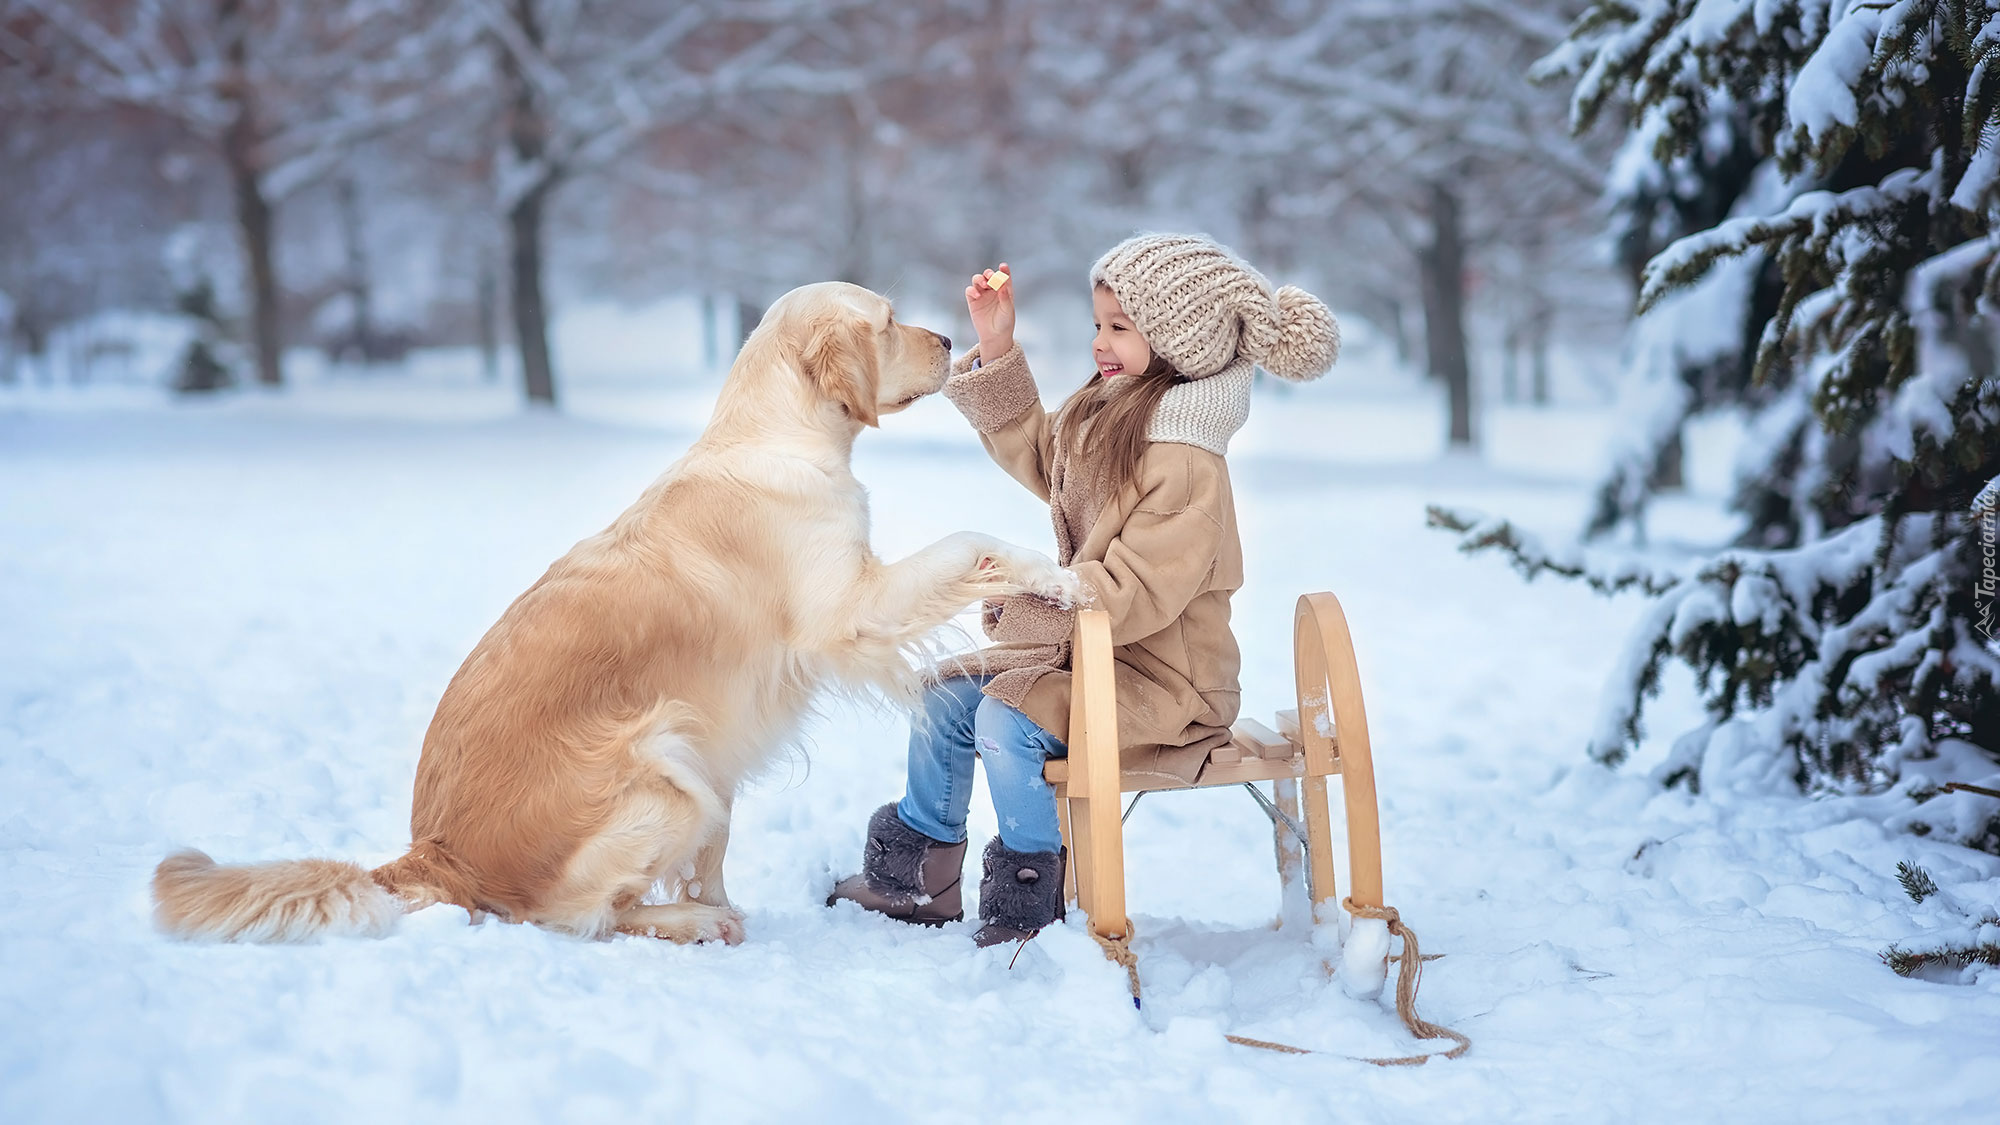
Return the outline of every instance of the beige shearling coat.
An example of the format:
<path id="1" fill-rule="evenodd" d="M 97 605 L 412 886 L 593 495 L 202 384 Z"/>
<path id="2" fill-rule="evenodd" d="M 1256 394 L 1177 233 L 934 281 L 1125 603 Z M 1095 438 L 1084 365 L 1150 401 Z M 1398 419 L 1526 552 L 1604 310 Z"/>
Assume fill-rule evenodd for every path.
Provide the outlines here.
<path id="1" fill-rule="evenodd" d="M 1095 495 L 1089 473 L 1073 474 L 1018 344 L 1003 356 L 975 368 L 977 347 L 957 359 L 943 392 L 973 424 L 990 454 L 1003 469 L 1051 505 L 1058 560 L 1081 578 L 1088 605 L 1109 611 L 1123 768 L 1191 782 L 1238 715 L 1240 654 L 1230 627 L 1230 595 L 1243 584 L 1242 558 L 1227 462 L 1213 446 L 1217 412 L 1203 409 L 1190 438 L 1178 441 L 1155 424 L 1135 482 L 1112 496 Z M 996 673 L 983 691 L 1018 708 L 1040 726 L 1067 742 L 1070 713 L 1070 651 L 1075 611 L 1025 594 L 989 604 L 984 623 L 993 644 L 939 674 Z M 1222 444 L 1243 420 L 1240 413 L 1220 422 Z M 1240 373 L 1245 410 L 1249 379 L 1247 363 Z"/>

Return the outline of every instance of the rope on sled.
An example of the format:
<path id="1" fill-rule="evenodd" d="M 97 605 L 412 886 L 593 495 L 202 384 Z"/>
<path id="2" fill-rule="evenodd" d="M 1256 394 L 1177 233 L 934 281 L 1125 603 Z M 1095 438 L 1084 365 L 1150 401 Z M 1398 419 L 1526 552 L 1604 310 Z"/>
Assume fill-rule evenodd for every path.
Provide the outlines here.
<path id="1" fill-rule="evenodd" d="M 1416 935 L 1401 920 L 1396 908 L 1358 905 L 1350 897 L 1342 899 L 1342 906 L 1356 917 L 1384 920 L 1390 932 L 1403 940 L 1403 954 L 1400 960 L 1396 990 L 1396 1005 L 1399 1016 L 1413 1036 L 1420 1039 L 1451 1039 L 1457 1044 L 1452 1049 L 1437 1054 L 1452 1059 L 1462 1056 L 1472 1044 L 1469 1038 L 1455 1030 L 1429 1022 L 1418 1014 L 1415 1004 L 1423 963 Z M 1366 1059 L 1377 1065 L 1421 1065 L 1434 1055 L 1427 1054 L 1389 1059 Z"/>
<path id="2" fill-rule="evenodd" d="M 1403 924 L 1395 908 L 1359 906 L 1349 898 L 1341 903 L 1353 916 L 1385 920 L 1391 933 L 1402 938 L 1404 944 L 1400 962 L 1396 991 L 1396 1010 L 1410 1033 L 1418 1039 L 1453 1039 L 1457 1045 L 1447 1051 L 1387 1058 L 1340 1056 L 1382 1067 L 1422 1065 L 1432 1057 L 1459 1058 L 1472 1046 L 1468 1037 L 1454 1030 L 1425 1020 L 1416 1012 L 1415 1001 L 1424 960 L 1436 958 L 1422 956 L 1415 933 Z M 1108 957 L 1125 968 L 1135 1009 L 1141 1006 L 1141 990 L 1136 953 L 1130 948 L 1135 929 L 1128 918 L 1126 935 L 1106 937 L 1087 925 L 1085 929 Z M 1238 1045 L 1291 1054 L 1327 1054 L 1289 1044 L 1225 1034 L 1227 1040 Z"/>
<path id="3" fill-rule="evenodd" d="M 1141 987 L 1137 967 L 1137 958 L 1130 946 L 1132 932 L 1113 938 L 1108 938 L 1098 933 L 1093 926 L 1086 925 L 1086 931 L 1100 946 L 1106 956 L 1124 967 L 1128 977 L 1128 984 L 1135 1008 L 1141 1008 Z M 1128 919 L 1128 930 L 1135 930 Z"/>

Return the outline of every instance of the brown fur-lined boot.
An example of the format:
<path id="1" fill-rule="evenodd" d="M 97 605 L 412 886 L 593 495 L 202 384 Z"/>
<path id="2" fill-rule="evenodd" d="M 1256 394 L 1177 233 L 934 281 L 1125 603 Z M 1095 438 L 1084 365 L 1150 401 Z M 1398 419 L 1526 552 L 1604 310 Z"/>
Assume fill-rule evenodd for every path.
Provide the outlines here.
<path id="1" fill-rule="evenodd" d="M 843 899 L 895 919 L 936 926 L 962 919 L 962 874 L 967 842 L 942 843 L 907 826 L 899 819 L 894 802 L 880 807 L 870 817 L 862 871 L 839 882 L 827 900 L 828 907 Z"/>
<path id="2" fill-rule="evenodd" d="M 1006 847 L 996 835 L 985 848 L 978 914 L 984 923 L 974 936 L 976 945 L 983 947 L 1030 938 L 1042 928 L 1065 916 L 1064 893 L 1066 847 L 1053 852 L 1020 852 Z"/>

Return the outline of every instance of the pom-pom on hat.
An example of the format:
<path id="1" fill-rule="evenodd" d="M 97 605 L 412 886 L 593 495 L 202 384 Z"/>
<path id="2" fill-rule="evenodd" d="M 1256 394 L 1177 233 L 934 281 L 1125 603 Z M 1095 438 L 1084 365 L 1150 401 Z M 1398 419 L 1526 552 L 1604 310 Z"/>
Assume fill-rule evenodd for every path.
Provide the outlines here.
<path id="1" fill-rule="evenodd" d="M 1302 383 L 1322 376 L 1337 359 L 1341 339 L 1336 320 L 1324 302 L 1295 286 L 1273 287 L 1267 278 L 1206 235 L 1153 234 L 1130 237 L 1104 254 L 1090 269 L 1091 284 L 1107 286 L 1149 345 L 1190 379 L 1202 379 L 1245 357 L 1279 378 Z"/>

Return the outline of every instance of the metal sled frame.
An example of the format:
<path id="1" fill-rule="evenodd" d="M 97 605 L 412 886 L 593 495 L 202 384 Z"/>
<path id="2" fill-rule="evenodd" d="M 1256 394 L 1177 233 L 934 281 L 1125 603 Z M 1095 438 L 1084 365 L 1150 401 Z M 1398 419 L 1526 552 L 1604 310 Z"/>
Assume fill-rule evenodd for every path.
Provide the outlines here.
<path id="1" fill-rule="evenodd" d="M 1272 819 L 1279 881 L 1287 889 L 1303 877 L 1315 923 L 1331 920 L 1336 894 L 1327 778 L 1342 776 L 1353 908 L 1384 907 L 1376 788 L 1364 705 L 1350 633 L 1343 610 L 1333 593 L 1301 595 L 1296 606 L 1294 637 L 1297 710 L 1277 715 L 1277 733 L 1251 719 L 1236 723 L 1229 742 L 1212 750 L 1192 786 L 1151 774 L 1121 773 L 1109 615 L 1097 609 L 1078 612 L 1072 662 L 1072 704 L 1068 758 L 1048 760 L 1043 773 L 1055 790 L 1062 834 L 1070 855 L 1064 894 L 1085 912 L 1091 931 L 1105 939 L 1129 938 L 1133 929 L 1126 914 L 1121 794 L 1242 784 Z M 1270 780 L 1274 792 L 1267 798 L 1256 783 Z"/>

